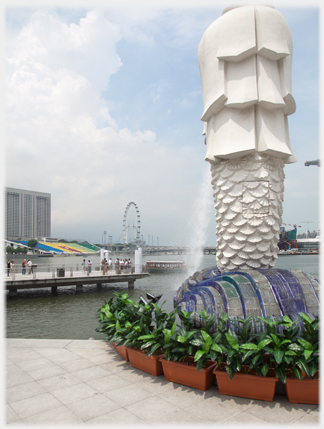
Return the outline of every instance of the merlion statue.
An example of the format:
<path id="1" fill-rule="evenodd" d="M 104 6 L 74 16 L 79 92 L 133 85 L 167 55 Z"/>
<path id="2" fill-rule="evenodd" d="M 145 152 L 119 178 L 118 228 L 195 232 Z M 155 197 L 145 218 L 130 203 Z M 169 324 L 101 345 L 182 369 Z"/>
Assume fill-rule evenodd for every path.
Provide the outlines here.
<path id="1" fill-rule="evenodd" d="M 217 228 L 217 249 L 216 266 L 197 271 L 182 283 L 174 297 L 174 306 L 190 313 L 196 327 L 203 326 L 204 320 L 201 311 L 205 310 L 212 315 L 226 312 L 233 323 L 250 315 L 281 318 L 288 314 L 295 321 L 301 311 L 313 319 L 319 315 L 319 281 L 312 276 L 299 270 L 274 269 L 281 223 L 283 195 L 284 164 L 296 162 L 289 143 L 287 116 L 295 112 L 295 103 L 291 93 L 292 42 L 288 25 L 278 11 L 266 6 L 244 6 L 225 9 L 222 16 L 213 23 L 204 34 L 199 47 L 199 62 L 202 86 L 204 111 L 202 117 L 207 148 L 206 160 L 210 162 L 215 203 Z M 252 332 L 260 334 L 260 326 L 253 322 Z"/>
<path id="2" fill-rule="evenodd" d="M 289 27 L 280 12 L 269 6 L 239 6 L 223 10 L 222 16 L 211 24 L 204 34 L 200 43 L 198 53 L 203 99 L 203 114 L 205 141 L 207 147 L 206 160 L 210 162 L 216 212 L 217 234 L 217 266 L 221 272 L 238 269 L 267 268 L 273 267 L 276 259 L 281 222 L 284 185 L 284 164 L 296 162 L 290 146 L 287 116 L 295 112 L 296 106 L 291 90 L 292 40 Z"/>

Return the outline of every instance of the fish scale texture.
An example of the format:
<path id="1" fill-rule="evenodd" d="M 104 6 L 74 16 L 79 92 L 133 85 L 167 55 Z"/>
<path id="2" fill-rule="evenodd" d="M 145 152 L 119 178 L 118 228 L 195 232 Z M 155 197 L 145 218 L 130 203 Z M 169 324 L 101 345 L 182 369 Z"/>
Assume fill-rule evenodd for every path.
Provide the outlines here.
<path id="1" fill-rule="evenodd" d="M 257 153 L 236 159 L 223 159 L 215 164 L 211 164 L 212 183 L 216 214 L 217 254 L 216 258 L 217 266 L 220 271 L 240 269 L 263 268 L 270 268 L 274 266 L 277 256 L 279 235 L 282 216 L 282 208 L 284 188 L 284 163 L 282 159 Z"/>

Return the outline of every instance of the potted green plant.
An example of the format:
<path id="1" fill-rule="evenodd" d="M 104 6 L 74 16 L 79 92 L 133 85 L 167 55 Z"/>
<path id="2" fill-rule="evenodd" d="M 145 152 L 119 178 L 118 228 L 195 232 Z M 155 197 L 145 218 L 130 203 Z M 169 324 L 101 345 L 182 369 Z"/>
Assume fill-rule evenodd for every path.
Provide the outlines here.
<path id="1" fill-rule="evenodd" d="M 223 315 L 221 319 L 223 323 L 220 347 L 225 355 L 227 360 L 218 360 L 217 367 L 213 370 L 217 380 L 217 385 L 221 394 L 269 401 L 273 401 L 277 379 L 273 372 L 269 371 L 269 366 L 264 361 L 262 357 L 265 352 L 265 347 L 273 340 L 266 338 L 264 333 L 257 337 L 251 333 L 253 315 L 245 319 L 235 319 L 236 330 L 230 327 L 227 331 L 223 324 L 227 320 L 227 316 Z"/>
<path id="2" fill-rule="evenodd" d="M 129 359 L 132 366 L 156 376 L 163 375 L 163 368 L 159 358 L 164 355 L 162 346 L 163 342 L 163 330 L 168 328 L 174 323 L 175 315 L 175 311 L 168 313 L 160 308 L 157 304 L 152 303 L 147 313 L 142 313 L 138 323 L 138 329 L 133 329 L 130 333 L 126 335 L 124 344 L 127 345 Z"/>
<path id="3" fill-rule="evenodd" d="M 212 324 L 211 318 L 205 313 L 198 313 L 201 315 L 203 322 L 201 329 L 192 329 L 193 324 L 188 316 L 192 313 L 181 312 L 180 320 L 183 320 L 183 326 L 177 327 L 175 321 L 170 329 L 164 329 L 163 348 L 165 356 L 159 359 L 162 362 L 165 378 L 169 381 L 197 388 L 204 391 L 212 386 L 214 378 L 212 371 L 216 363 L 210 359 L 217 357 L 214 350 L 214 342 L 212 337 L 207 331 Z"/>
<path id="4" fill-rule="evenodd" d="M 106 339 L 110 342 L 112 342 L 117 352 L 128 362 L 128 357 L 126 348 L 121 344 L 116 344 L 116 331 L 120 329 L 128 320 L 128 315 L 124 311 L 134 303 L 129 297 L 127 293 L 122 294 L 120 293 L 115 293 L 113 298 L 112 298 L 101 307 L 97 312 L 97 316 L 99 316 L 99 327 L 95 328 L 97 332 L 105 333 Z"/>
<path id="5" fill-rule="evenodd" d="M 298 313 L 304 324 L 303 338 L 299 337 L 289 346 L 290 354 L 289 358 L 290 367 L 287 372 L 287 377 L 285 386 L 288 399 L 290 403 L 296 403 L 319 404 L 319 318 L 313 320 L 307 315 L 303 313 Z"/>

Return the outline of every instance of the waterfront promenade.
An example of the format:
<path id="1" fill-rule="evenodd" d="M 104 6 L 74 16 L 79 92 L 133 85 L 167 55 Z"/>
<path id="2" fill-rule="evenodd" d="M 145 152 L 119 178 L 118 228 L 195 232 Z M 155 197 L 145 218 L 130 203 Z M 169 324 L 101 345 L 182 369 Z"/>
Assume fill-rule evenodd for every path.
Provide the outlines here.
<path id="1" fill-rule="evenodd" d="M 133 289 L 136 280 L 149 276 L 149 273 L 138 273 L 124 272 L 116 273 L 116 271 L 112 270 L 107 275 L 103 275 L 101 271 L 84 272 L 80 271 L 73 271 L 72 269 L 64 272 L 64 277 L 57 276 L 58 271 L 47 272 L 41 271 L 39 272 L 35 270 L 33 274 L 26 274 L 16 273 L 4 276 L 4 281 L 5 287 L 9 292 L 9 296 L 16 296 L 18 290 L 36 288 L 51 288 L 52 293 L 56 293 L 58 287 L 75 286 L 77 292 L 82 292 L 84 284 L 96 284 L 99 288 L 102 284 L 126 282 L 129 289 Z"/>
<path id="2" fill-rule="evenodd" d="M 62 425 L 77 424 L 88 426 L 101 424 L 149 426 L 171 424 L 227 426 L 238 425 L 265 425 L 306 426 L 319 424 L 319 407 L 315 405 L 297 404 L 290 404 L 285 395 L 275 395 L 274 403 L 220 395 L 216 386 L 204 392 L 166 381 L 164 376 L 155 377 L 133 368 L 119 356 L 108 342 L 96 340 L 6 339 L 6 423 L 11 425 L 50 424 L 58 424 Z"/>

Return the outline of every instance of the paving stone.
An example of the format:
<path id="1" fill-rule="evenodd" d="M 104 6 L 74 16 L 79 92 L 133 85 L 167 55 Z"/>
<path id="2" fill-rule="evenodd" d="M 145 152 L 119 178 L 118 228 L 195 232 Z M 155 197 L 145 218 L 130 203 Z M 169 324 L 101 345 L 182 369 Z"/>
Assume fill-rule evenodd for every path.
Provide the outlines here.
<path id="1" fill-rule="evenodd" d="M 233 396 L 227 395 L 223 395 L 219 393 L 218 389 L 216 389 L 217 391 L 215 394 L 210 396 L 214 400 L 220 403 L 222 406 L 232 408 L 236 408 L 242 411 L 246 411 L 252 407 L 256 404 L 261 404 L 265 401 L 253 400 L 255 399 L 244 398 Z"/>
<path id="2" fill-rule="evenodd" d="M 115 358 L 107 363 L 101 364 L 99 364 L 100 367 L 107 370 L 111 373 L 117 373 L 122 372 L 125 370 L 129 370 L 130 366 L 129 362 L 127 362 L 123 359 L 122 358 L 118 359 Z"/>
<path id="3" fill-rule="evenodd" d="M 51 365 L 52 363 L 50 360 L 44 357 L 42 357 L 35 359 L 31 360 L 27 360 L 16 364 L 25 372 L 37 369 L 45 368 Z"/>
<path id="4" fill-rule="evenodd" d="M 75 349 L 100 349 L 107 349 L 107 347 L 109 347 L 106 342 L 99 340 L 73 340 L 65 347 L 70 350 Z"/>
<path id="5" fill-rule="evenodd" d="M 273 424 L 262 419 L 258 417 L 252 415 L 245 412 L 242 412 L 236 416 L 227 420 L 226 420 L 221 423 L 221 427 L 225 426 L 226 427 L 231 427 L 248 425 L 254 427 L 273 426 Z"/>
<path id="6" fill-rule="evenodd" d="M 14 363 L 24 362 L 28 360 L 38 359 L 42 357 L 42 355 L 30 348 L 21 348 L 16 347 L 12 348 L 7 349 L 7 357 Z"/>
<path id="7" fill-rule="evenodd" d="M 113 425 L 113 424 L 117 426 L 122 425 L 133 425 L 148 426 L 148 424 L 137 417 L 125 409 L 122 408 L 111 412 L 94 418 L 87 421 L 87 425 L 98 425 L 102 424 L 109 425 Z"/>
<path id="8" fill-rule="evenodd" d="M 18 385 L 13 387 L 7 388 L 6 393 L 6 399 L 9 404 L 13 402 L 31 397 L 36 396 L 43 393 L 46 393 L 46 391 L 38 382 L 34 381 L 32 382 Z"/>
<path id="9" fill-rule="evenodd" d="M 6 384 L 7 388 L 8 388 L 29 383 L 34 381 L 34 379 L 23 371 L 16 365 L 11 365 L 7 367 L 6 374 Z"/>
<path id="10" fill-rule="evenodd" d="M 156 423 L 160 421 L 164 416 L 181 410 L 179 407 L 164 400 L 157 396 L 155 396 L 132 404 L 124 407 L 129 411 L 135 415 L 142 420 L 148 423 Z"/>
<path id="11" fill-rule="evenodd" d="M 182 409 L 186 408 L 197 403 L 197 402 L 205 400 L 207 396 L 207 390 L 206 392 L 196 389 L 185 386 L 175 385 L 173 390 L 169 390 L 157 395 L 161 398 L 173 404 Z"/>
<path id="12" fill-rule="evenodd" d="M 7 425 L 50 424 L 74 424 L 83 426 L 104 424 L 115 425 L 163 425 L 167 424 L 186 425 L 226 426 L 247 425 L 258 427 L 271 424 L 309 426 L 319 424 L 319 405 L 290 404 L 285 395 L 275 395 L 274 403 L 229 396 L 220 395 L 217 387 L 213 386 L 205 392 L 166 381 L 164 376 L 156 377 L 134 368 L 117 354 L 113 348 L 102 341 L 8 339 L 6 343 L 7 402 L 6 421 Z M 27 344 L 34 346 L 29 348 Z"/>
<path id="13" fill-rule="evenodd" d="M 96 366 L 97 365 L 93 362 L 87 359 L 81 358 L 77 358 L 79 359 L 74 359 L 67 361 L 57 362 L 57 365 L 64 369 L 65 371 L 70 372 L 71 372 L 88 368 Z"/>
<path id="14" fill-rule="evenodd" d="M 112 355 L 105 352 L 102 353 L 90 356 L 87 357 L 87 359 L 97 365 L 101 365 L 103 364 L 110 363 L 114 358 Z"/>
<path id="15" fill-rule="evenodd" d="M 36 352 L 43 356 L 49 358 L 52 356 L 66 354 L 71 354 L 71 352 L 73 356 L 73 352 L 64 348 L 63 348 L 44 347 L 40 348 L 33 348 L 33 350 L 38 351 Z"/>
<path id="16" fill-rule="evenodd" d="M 27 374 L 35 380 L 40 380 L 46 378 L 47 378 L 61 374 L 65 372 L 66 371 L 59 366 L 53 363 L 49 362 L 49 364 L 45 367 L 36 369 L 28 370 L 25 371 L 26 373 Z"/>
<path id="17" fill-rule="evenodd" d="M 16 414 L 16 412 L 12 409 L 10 405 L 7 404 L 6 407 L 6 422 L 7 424 L 21 421 L 20 417 Z"/>
<path id="18" fill-rule="evenodd" d="M 318 410 L 316 410 L 308 413 L 302 417 L 298 420 L 296 422 L 297 425 L 318 425 L 320 422 L 320 415 Z"/>
<path id="19" fill-rule="evenodd" d="M 215 398 L 210 397 L 202 401 L 200 401 L 184 409 L 184 410 L 193 415 L 200 418 L 204 422 L 210 422 L 219 424 L 228 419 L 232 417 L 236 416 L 242 412 L 239 408 L 235 407 L 231 408 L 229 407 L 225 407 Z"/>
<path id="20" fill-rule="evenodd" d="M 57 353 L 47 356 L 47 359 L 56 364 L 59 365 L 66 362 L 73 362 L 80 359 L 80 357 L 74 353 L 68 350 L 64 349 L 57 349 Z"/>
<path id="21" fill-rule="evenodd" d="M 88 368 L 82 369 L 75 371 L 71 371 L 71 374 L 74 375 L 83 381 L 93 380 L 100 377 L 105 377 L 111 375 L 111 373 L 104 369 L 99 366 L 93 365 L 93 366 Z"/>
<path id="22" fill-rule="evenodd" d="M 8 358 L 6 356 L 6 366 L 11 365 L 15 364 L 13 363 L 15 362 L 13 362 Z"/>
<path id="23" fill-rule="evenodd" d="M 75 348 L 77 349 L 66 350 L 79 356 L 82 357 L 87 358 L 101 354 L 106 355 L 108 358 L 109 356 L 112 358 L 110 351 L 107 351 L 101 348 L 94 348 L 96 349 L 91 348 L 83 349 L 79 349 Z"/>
<path id="24" fill-rule="evenodd" d="M 29 425 L 32 424 L 36 425 L 37 424 L 61 424 L 68 425 L 79 424 L 83 422 L 82 419 L 75 414 L 65 406 L 61 406 L 53 410 L 49 410 L 23 419 L 23 422 Z"/>
<path id="25" fill-rule="evenodd" d="M 165 424 L 180 425 L 185 425 L 191 427 L 195 427 L 192 425 L 196 425 L 201 428 L 203 424 L 205 428 L 205 426 L 208 425 L 212 426 L 211 425 L 215 426 L 215 424 L 211 423 L 211 422 L 200 417 L 194 415 L 184 410 L 180 410 L 180 411 L 173 412 L 166 414 L 160 418 L 158 422 L 157 423 L 164 426 Z"/>
<path id="26" fill-rule="evenodd" d="M 117 389 L 124 386 L 129 386 L 131 383 L 122 378 L 117 375 L 113 374 L 110 374 L 104 377 L 98 377 L 94 379 L 90 379 L 86 382 L 95 389 L 102 393 Z"/>
<path id="27" fill-rule="evenodd" d="M 162 376 L 158 377 L 151 376 L 151 379 L 145 379 L 141 381 L 134 383 L 135 385 L 140 387 L 149 392 L 153 395 L 157 395 L 162 393 L 166 391 L 169 391 L 175 389 L 178 384 L 169 382 L 165 380 L 166 379 Z"/>
<path id="28" fill-rule="evenodd" d="M 306 414 L 316 408 L 316 405 L 298 404 L 290 404 L 287 399 L 284 397 L 277 400 L 278 401 L 271 402 L 259 401 L 259 403 L 254 405 L 249 409 L 245 412 L 262 419 L 273 424 L 289 425 L 296 422 L 302 418 Z"/>
<path id="29" fill-rule="evenodd" d="M 88 421 L 89 420 L 107 413 L 107 412 L 115 410 L 121 407 L 120 406 L 105 396 L 103 395 L 97 395 L 97 396 L 81 400 L 67 405 L 68 408 L 77 415 L 84 421 Z"/>
<path id="30" fill-rule="evenodd" d="M 27 339 L 23 344 L 22 342 L 21 347 L 37 348 L 62 348 L 66 346 L 70 343 L 71 343 L 71 340 L 50 339 Z M 17 347 L 20 347 L 20 344 L 18 344 Z"/>
<path id="31" fill-rule="evenodd" d="M 121 371 L 117 373 L 116 374 L 122 378 L 128 381 L 128 382 L 135 383 L 143 381 L 147 381 L 149 382 L 155 379 L 156 377 L 150 374 L 138 369 L 129 366 L 126 371 L 124 370 Z M 164 377 L 159 375 L 158 379 L 164 379 Z"/>
<path id="32" fill-rule="evenodd" d="M 27 339 L 13 338 L 7 338 L 6 341 L 6 346 L 12 348 L 18 346 L 16 345 L 21 345 Z"/>
<path id="33" fill-rule="evenodd" d="M 33 397 L 17 401 L 10 404 L 12 408 L 19 417 L 23 419 L 24 418 L 50 410 L 60 407 L 62 404 L 55 398 L 49 393 L 38 395 Z"/>
<path id="34" fill-rule="evenodd" d="M 69 373 L 64 373 L 59 375 L 40 380 L 37 382 L 45 389 L 50 392 L 67 387 L 75 385 L 80 383 L 80 379 L 76 377 Z"/>
<path id="35" fill-rule="evenodd" d="M 54 396 L 61 402 L 65 405 L 74 402 L 93 396 L 98 394 L 97 390 L 85 383 L 80 383 L 72 386 L 65 387 L 51 392 L 53 396 Z"/>
<path id="36" fill-rule="evenodd" d="M 106 397 L 112 400 L 121 406 L 125 406 L 147 399 L 152 396 L 149 392 L 137 386 L 131 385 L 127 385 L 127 386 L 115 389 L 104 393 Z"/>

